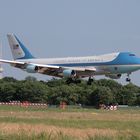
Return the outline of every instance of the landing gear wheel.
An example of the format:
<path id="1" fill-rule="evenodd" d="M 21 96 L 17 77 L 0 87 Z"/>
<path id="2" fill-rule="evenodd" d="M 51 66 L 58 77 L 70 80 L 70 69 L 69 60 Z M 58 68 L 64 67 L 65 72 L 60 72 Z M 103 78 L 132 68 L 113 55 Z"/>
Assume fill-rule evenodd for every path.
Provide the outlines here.
<path id="1" fill-rule="evenodd" d="M 75 83 L 77 84 L 82 82 L 81 81 L 80 79 L 75 79 Z"/>
<path id="2" fill-rule="evenodd" d="M 76 84 L 81 83 L 81 80 L 79 79 L 68 78 L 66 81 L 67 84 L 75 83 Z"/>
<path id="3" fill-rule="evenodd" d="M 73 83 L 73 82 L 72 78 L 68 78 L 66 81 L 67 84 Z"/>
<path id="4" fill-rule="evenodd" d="M 130 78 L 126 78 L 126 82 L 131 82 L 131 79 Z"/>
<path id="5" fill-rule="evenodd" d="M 127 75 L 126 82 L 131 82 L 130 75 L 132 73 L 128 73 Z"/>
<path id="6" fill-rule="evenodd" d="M 94 80 L 92 79 L 94 78 L 89 77 L 88 82 L 87 80 L 87 85 L 91 85 Z"/>

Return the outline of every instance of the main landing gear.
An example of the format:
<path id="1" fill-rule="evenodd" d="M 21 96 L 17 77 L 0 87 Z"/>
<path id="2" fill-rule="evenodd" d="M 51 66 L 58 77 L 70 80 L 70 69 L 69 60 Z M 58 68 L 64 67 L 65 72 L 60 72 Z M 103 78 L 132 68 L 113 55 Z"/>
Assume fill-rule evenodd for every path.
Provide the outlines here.
<path id="1" fill-rule="evenodd" d="M 76 84 L 81 83 L 81 80 L 76 78 L 68 78 L 66 81 L 67 84 L 75 83 Z"/>
<path id="2" fill-rule="evenodd" d="M 128 73 L 130 74 L 127 74 L 126 82 L 131 82 L 130 75 L 132 73 Z"/>
<path id="3" fill-rule="evenodd" d="M 88 82 L 87 80 L 87 85 L 91 85 L 94 80 L 92 77 L 89 77 Z"/>

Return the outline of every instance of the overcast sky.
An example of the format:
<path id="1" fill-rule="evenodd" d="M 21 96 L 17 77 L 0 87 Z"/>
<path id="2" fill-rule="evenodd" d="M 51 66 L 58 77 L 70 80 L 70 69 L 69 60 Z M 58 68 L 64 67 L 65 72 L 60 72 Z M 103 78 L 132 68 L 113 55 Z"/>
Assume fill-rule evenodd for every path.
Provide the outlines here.
<path id="1" fill-rule="evenodd" d="M 128 51 L 133 52 L 140 57 L 140 0 L 0 0 L 0 39 L 3 45 L 3 59 L 12 59 L 11 53 L 6 36 L 7 33 L 12 33 L 16 34 L 25 45 L 31 51 L 34 56 L 39 57 L 54 57 L 77 56 L 82 56 L 93 55 L 116 52 L 124 51 Z M 18 79 L 23 79 L 30 74 L 4 64 L 4 76 L 12 76 Z M 134 84 L 140 85 L 140 71 L 132 74 L 131 77 Z M 46 75 L 35 74 L 33 75 L 39 79 L 49 79 Z M 121 82 L 125 80 L 126 76 L 122 76 L 124 77 L 118 82 Z"/>

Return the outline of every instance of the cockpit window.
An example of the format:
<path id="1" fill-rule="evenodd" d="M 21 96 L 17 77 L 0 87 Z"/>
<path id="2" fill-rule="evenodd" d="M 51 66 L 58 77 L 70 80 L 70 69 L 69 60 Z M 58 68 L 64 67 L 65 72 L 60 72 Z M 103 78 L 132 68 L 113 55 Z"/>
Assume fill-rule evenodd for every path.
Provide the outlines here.
<path id="1" fill-rule="evenodd" d="M 135 56 L 135 54 L 129 54 L 129 56 Z"/>

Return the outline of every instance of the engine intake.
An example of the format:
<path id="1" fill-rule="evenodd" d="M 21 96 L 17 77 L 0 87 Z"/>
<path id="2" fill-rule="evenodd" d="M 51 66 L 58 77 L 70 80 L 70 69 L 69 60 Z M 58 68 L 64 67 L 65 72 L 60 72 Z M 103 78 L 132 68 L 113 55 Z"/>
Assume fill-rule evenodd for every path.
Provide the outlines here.
<path id="1" fill-rule="evenodd" d="M 38 66 L 32 65 L 31 64 L 26 66 L 26 71 L 29 73 L 36 73 L 38 70 Z"/>
<path id="2" fill-rule="evenodd" d="M 72 77 L 75 77 L 76 76 L 76 72 L 73 70 L 71 70 L 67 69 L 69 70 L 64 70 L 63 73 L 64 78 L 65 77 L 70 77 L 68 78 Z"/>

